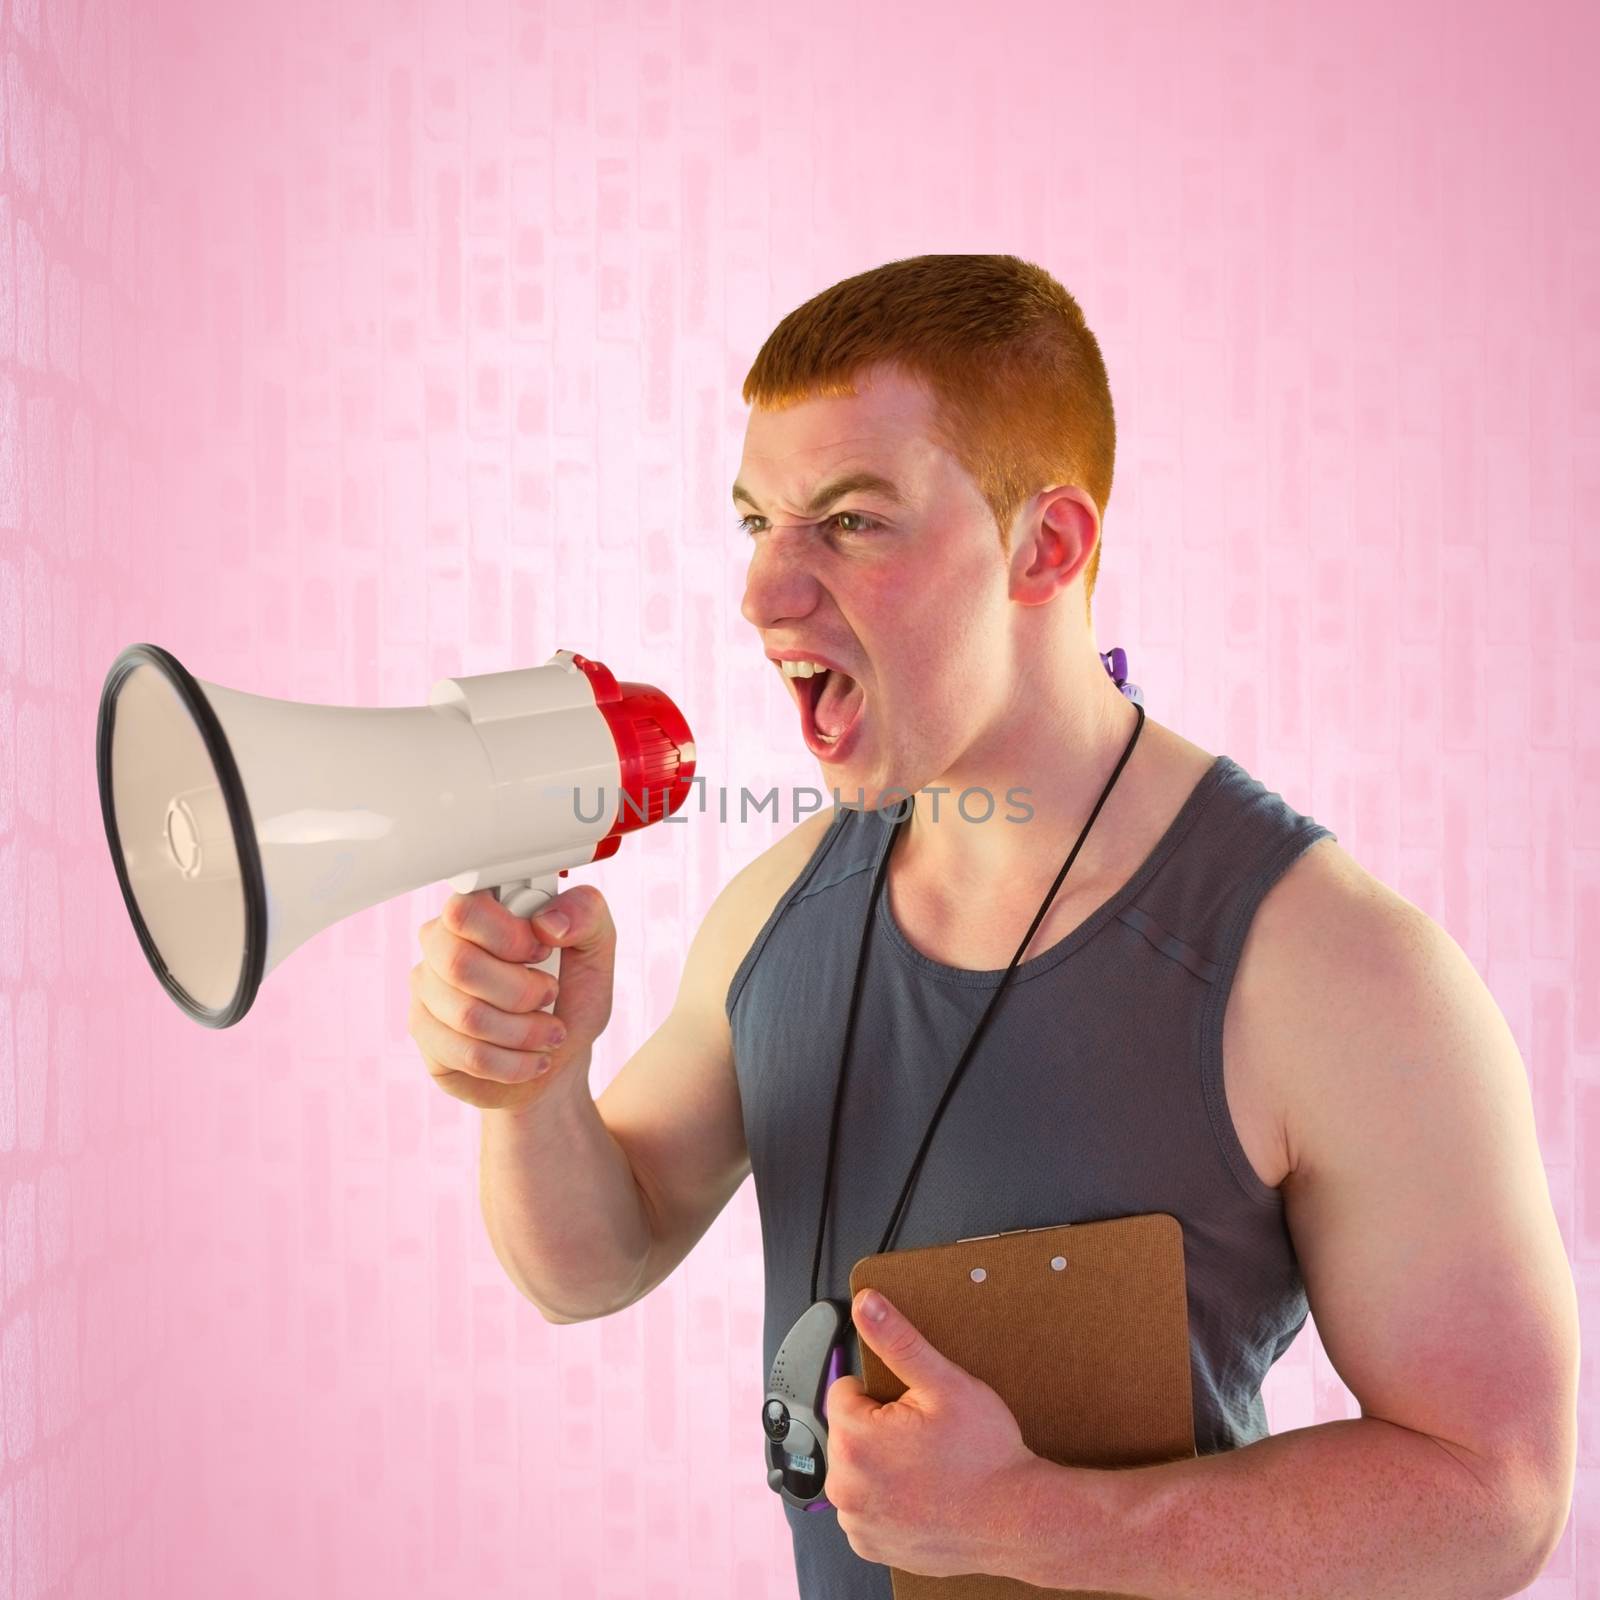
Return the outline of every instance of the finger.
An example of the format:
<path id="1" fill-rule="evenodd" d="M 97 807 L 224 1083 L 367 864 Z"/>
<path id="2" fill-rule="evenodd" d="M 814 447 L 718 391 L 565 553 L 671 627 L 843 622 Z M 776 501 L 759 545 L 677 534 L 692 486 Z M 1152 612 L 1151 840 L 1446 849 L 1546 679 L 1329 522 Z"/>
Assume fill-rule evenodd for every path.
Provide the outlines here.
<path id="1" fill-rule="evenodd" d="M 839 1422 L 855 1416 L 863 1409 L 875 1409 L 878 1403 L 871 1400 L 861 1379 L 852 1374 L 843 1374 L 828 1386 L 824 1394 L 824 1415 L 832 1422 Z M 867 1403 L 865 1408 L 860 1404 L 864 1399 Z"/>
<path id="2" fill-rule="evenodd" d="M 934 1348 L 900 1311 L 879 1292 L 864 1288 L 852 1301 L 852 1319 L 860 1337 L 909 1388 L 930 1389 L 950 1382 L 961 1369 Z M 882 1317 L 877 1319 L 867 1313 L 869 1294 L 882 1310 Z"/>
<path id="3" fill-rule="evenodd" d="M 508 1013 L 537 1010 L 551 999 L 551 975 L 496 956 L 474 942 L 452 932 L 440 918 L 424 924 L 418 936 L 427 964 L 445 983 Z M 531 942 L 523 948 L 530 951 L 529 959 L 542 959 L 549 949 Z"/>
<path id="4" fill-rule="evenodd" d="M 537 1076 L 548 1067 L 549 1053 L 560 1041 L 554 1036 L 559 1026 L 553 1018 L 548 1018 L 550 1038 L 545 1048 L 538 1051 L 515 1051 L 462 1035 L 438 1019 L 419 998 L 413 997 L 407 1025 L 432 1073 L 453 1072 L 501 1083 L 520 1083 Z"/>
<path id="5" fill-rule="evenodd" d="M 439 919 L 446 930 L 469 941 L 505 962 L 525 963 L 540 960 L 548 951 L 548 945 L 532 928 L 527 917 L 515 915 L 499 902 L 494 889 L 483 889 L 467 894 L 453 893 L 441 909 Z"/>
<path id="6" fill-rule="evenodd" d="M 544 940 L 547 945 L 587 955 L 615 937 L 615 928 L 604 895 L 593 884 L 579 884 L 558 894 L 532 915 L 531 926 L 535 936 Z"/>
<path id="7" fill-rule="evenodd" d="M 542 1005 L 556 994 L 556 979 L 543 972 L 530 975 L 543 980 L 547 991 L 531 1012 L 510 1013 L 445 982 L 425 961 L 412 968 L 412 991 L 438 1020 L 460 1034 L 512 1050 L 541 1049 L 550 1036 L 549 1017 L 541 1011 Z"/>
<path id="8" fill-rule="evenodd" d="M 606 899 L 595 886 L 586 884 L 564 891 L 533 917 L 533 928 L 553 946 L 561 950 L 558 992 L 554 1015 L 572 1021 L 576 1028 L 594 1038 L 609 1020 L 613 993 L 616 931 Z"/>

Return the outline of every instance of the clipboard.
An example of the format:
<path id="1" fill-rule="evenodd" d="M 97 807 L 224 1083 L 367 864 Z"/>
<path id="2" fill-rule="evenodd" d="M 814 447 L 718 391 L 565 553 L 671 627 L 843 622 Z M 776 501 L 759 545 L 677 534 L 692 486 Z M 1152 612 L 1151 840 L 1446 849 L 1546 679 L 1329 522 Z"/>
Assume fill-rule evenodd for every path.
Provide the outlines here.
<path id="1" fill-rule="evenodd" d="M 997 1391 L 1016 1417 L 1029 1450 L 1059 1464 L 1097 1469 L 1150 1465 L 1196 1455 L 1182 1227 L 1170 1213 L 1156 1213 L 1003 1232 L 935 1246 L 885 1252 L 858 1260 L 850 1274 L 851 1299 L 865 1286 L 880 1289 L 937 1349 Z M 1074 1595 L 1080 1600 L 1129 1600 L 1097 1591 L 1049 1589 L 988 1573 L 934 1577 L 891 1568 L 894 1600 L 1035 1600 L 1042 1595 Z M 879 1403 L 898 1399 L 908 1388 L 859 1337 L 865 1391 Z"/>

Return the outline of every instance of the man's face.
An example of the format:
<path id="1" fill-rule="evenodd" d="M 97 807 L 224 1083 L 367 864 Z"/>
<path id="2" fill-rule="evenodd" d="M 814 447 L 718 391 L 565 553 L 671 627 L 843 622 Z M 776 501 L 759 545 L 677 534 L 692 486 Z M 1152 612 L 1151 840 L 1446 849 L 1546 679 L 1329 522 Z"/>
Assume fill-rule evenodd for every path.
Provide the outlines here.
<path id="1" fill-rule="evenodd" d="M 856 397 L 811 400 L 777 412 L 752 412 L 733 499 L 750 538 L 750 561 L 741 612 L 760 633 L 763 651 L 833 663 L 827 676 L 784 678 L 802 735 L 822 766 L 824 782 L 850 804 L 860 788 L 869 807 L 891 786 L 910 791 L 943 778 L 1004 709 L 1011 683 L 1009 637 L 1005 629 L 1008 566 L 991 513 L 971 477 L 930 435 L 931 396 L 919 382 L 891 367 L 880 367 L 855 379 Z M 863 472 L 886 479 L 899 493 L 862 486 L 815 505 L 819 490 Z"/>

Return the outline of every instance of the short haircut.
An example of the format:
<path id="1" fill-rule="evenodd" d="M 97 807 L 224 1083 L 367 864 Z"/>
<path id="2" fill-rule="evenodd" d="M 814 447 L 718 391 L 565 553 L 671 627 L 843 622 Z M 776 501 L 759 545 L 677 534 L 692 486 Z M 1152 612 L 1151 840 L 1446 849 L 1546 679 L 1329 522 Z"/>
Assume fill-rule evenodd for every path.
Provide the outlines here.
<path id="1" fill-rule="evenodd" d="M 1112 482 L 1115 447 L 1114 411 L 1101 349 L 1075 298 L 1044 268 L 1006 254 L 947 254 L 901 258 L 838 282 L 784 316 L 763 344 L 743 384 L 743 400 L 750 406 L 777 411 L 807 399 L 851 396 L 856 374 L 888 362 L 925 383 L 931 393 L 935 438 L 970 475 L 993 513 L 1004 552 L 1009 555 L 1010 529 L 1019 510 L 1033 494 L 1052 485 L 1073 484 L 1087 491 L 1103 520 Z M 1084 572 L 1087 616 L 1101 557 L 1098 541 Z"/>

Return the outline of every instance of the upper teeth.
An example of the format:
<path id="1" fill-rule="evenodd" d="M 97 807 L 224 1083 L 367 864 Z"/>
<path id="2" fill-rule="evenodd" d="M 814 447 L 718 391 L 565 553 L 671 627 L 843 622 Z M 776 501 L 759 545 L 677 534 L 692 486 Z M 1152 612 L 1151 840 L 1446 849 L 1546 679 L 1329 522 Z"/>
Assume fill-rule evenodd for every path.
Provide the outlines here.
<path id="1" fill-rule="evenodd" d="M 822 663 L 796 660 L 785 660 L 780 663 L 784 675 L 788 677 L 807 677 L 828 672 L 829 668 Z"/>

